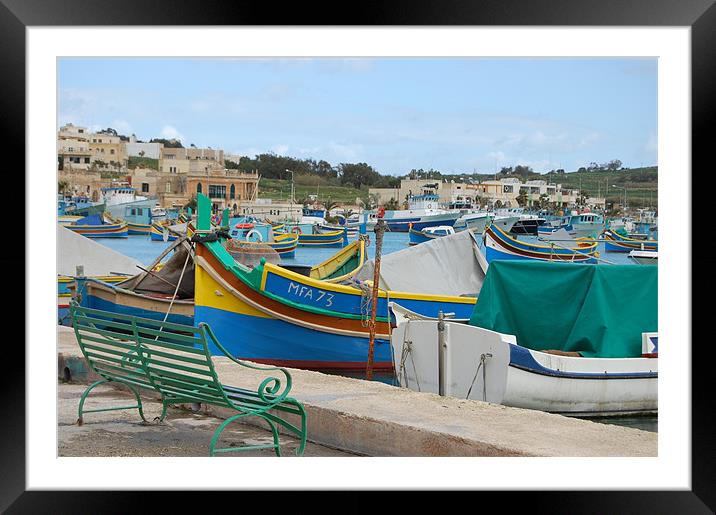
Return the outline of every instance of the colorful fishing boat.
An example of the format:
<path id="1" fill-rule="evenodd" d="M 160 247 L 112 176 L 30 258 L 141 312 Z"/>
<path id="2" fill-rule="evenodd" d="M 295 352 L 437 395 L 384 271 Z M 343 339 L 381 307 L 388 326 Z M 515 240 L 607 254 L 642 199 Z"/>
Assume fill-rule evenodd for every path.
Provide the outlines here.
<path id="1" fill-rule="evenodd" d="M 433 239 L 452 234 L 455 234 L 455 229 L 451 226 L 433 226 L 431 227 L 427 227 L 421 230 L 416 230 L 411 227 L 409 229 L 409 245 L 416 245 Z"/>
<path id="2" fill-rule="evenodd" d="M 97 214 L 93 214 L 62 225 L 76 233 L 91 238 L 128 237 L 128 227 L 126 223 L 122 222 L 109 222 L 102 216 Z"/>
<path id="3" fill-rule="evenodd" d="M 151 265 L 138 274 L 126 278 L 119 282 L 108 282 L 95 277 L 85 278 L 76 278 L 75 284 L 69 287 L 81 306 L 125 315 L 129 315 L 184 324 L 194 325 L 194 263 L 192 246 L 186 238 L 182 238 L 165 249 Z M 166 261 L 161 262 L 166 256 L 170 256 Z"/>
<path id="4" fill-rule="evenodd" d="M 150 239 L 153 241 L 174 241 L 178 239 L 181 235 L 171 230 L 168 224 L 160 222 L 154 222 L 151 224 L 150 235 Z"/>
<path id="5" fill-rule="evenodd" d="M 232 238 L 242 241 L 256 243 L 260 243 L 277 252 L 281 258 L 293 258 L 295 255 L 295 251 L 299 243 L 299 235 L 295 233 L 288 233 L 276 231 L 270 224 L 263 223 L 252 217 L 243 217 L 231 219 L 229 233 Z"/>
<path id="6" fill-rule="evenodd" d="M 350 279 L 358 272 L 365 262 L 366 255 L 364 239 L 358 239 L 342 249 L 332 256 L 320 263 L 311 267 L 308 273 L 308 277 L 330 283 L 341 283 Z"/>
<path id="7" fill-rule="evenodd" d="M 633 250 L 654 251 L 658 251 L 658 241 L 654 240 L 640 239 L 620 234 L 616 231 L 610 230 L 605 230 L 604 233 L 605 250 L 609 252 L 629 252 Z"/>
<path id="8" fill-rule="evenodd" d="M 198 195 L 198 212 L 197 230 L 193 238 L 196 242 L 195 295 L 195 323 L 207 322 L 233 355 L 256 362 L 310 369 L 366 369 L 370 331 L 368 325 L 370 289 L 366 283 L 355 280 L 351 286 L 315 279 L 271 263 L 264 263 L 252 268 L 237 263 L 224 247 L 221 236 L 211 230 L 208 218 L 210 200 L 203 195 Z M 476 297 L 466 297 L 424 294 L 382 290 L 379 294 L 375 331 L 374 364 L 376 369 L 392 369 L 389 340 L 391 318 L 388 309 L 388 299 L 399 299 L 417 312 L 436 315 L 438 311 L 470 313 Z"/>
<path id="9" fill-rule="evenodd" d="M 127 222 L 128 232 L 129 235 L 146 235 L 150 234 L 151 230 L 152 224 L 146 224 L 130 222 Z"/>
<path id="10" fill-rule="evenodd" d="M 586 263 L 595 263 L 598 257 L 597 241 L 592 239 L 575 239 L 574 241 L 537 243 L 519 240 L 512 237 L 496 226 L 490 226 L 485 230 L 484 237 L 486 259 L 490 263 L 497 260 L 534 259 L 532 260 Z"/>
<path id="11" fill-rule="evenodd" d="M 318 232 L 312 225 L 302 224 L 283 224 L 283 231 L 279 231 L 274 228 L 274 234 L 296 234 L 298 237 L 298 246 L 323 247 L 343 247 L 348 245 L 348 238 L 347 229 L 343 229 L 323 232 Z"/>
<path id="12" fill-rule="evenodd" d="M 657 413 L 658 353 L 658 271 L 656 267 L 625 265 L 590 265 L 567 267 L 558 264 L 532 261 L 496 261 L 491 265 L 470 320 L 437 322 L 417 315 L 394 304 L 397 326 L 392 332 L 395 366 L 400 386 L 414 390 L 575 416 L 605 416 Z M 444 342 L 443 374 L 438 361 L 438 341 Z"/>

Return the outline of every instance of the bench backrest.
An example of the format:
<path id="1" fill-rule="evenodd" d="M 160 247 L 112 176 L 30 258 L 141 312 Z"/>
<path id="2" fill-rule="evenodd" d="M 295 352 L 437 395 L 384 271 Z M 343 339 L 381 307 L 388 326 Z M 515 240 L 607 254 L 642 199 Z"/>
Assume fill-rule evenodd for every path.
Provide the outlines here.
<path id="1" fill-rule="evenodd" d="M 72 305 L 71 310 L 74 329 L 81 349 L 89 365 L 100 375 L 106 378 L 114 378 L 154 388 L 172 402 L 202 402 L 221 405 L 230 405 L 215 371 L 208 346 L 206 331 L 203 326 L 197 327 L 108 312 Z"/>

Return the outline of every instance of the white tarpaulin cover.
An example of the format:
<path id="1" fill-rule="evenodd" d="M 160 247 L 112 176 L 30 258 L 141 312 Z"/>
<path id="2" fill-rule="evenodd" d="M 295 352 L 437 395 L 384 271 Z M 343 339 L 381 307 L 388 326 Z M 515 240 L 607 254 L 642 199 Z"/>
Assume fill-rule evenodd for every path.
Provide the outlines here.
<path id="1" fill-rule="evenodd" d="M 143 265 L 140 261 L 124 255 L 58 224 L 57 229 L 57 275 L 63 275 L 76 276 L 76 266 L 80 265 L 84 266 L 84 276 L 90 276 L 111 275 L 115 273 L 134 275 L 140 271 L 135 265 Z"/>
<path id="2" fill-rule="evenodd" d="M 455 234 L 437 238 L 399 251 L 382 256 L 380 270 L 380 287 L 386 290 L 419 293 L 457 296 L 464 295 L 476 295 L 481 289 L 485 276 L 484 268 L 480 263 L 480 254 L 471 232 L 463 231 Z M 354 277 L 360 281 L 373 280 L 374 270 L 374 260 L 368 260 Z"/>

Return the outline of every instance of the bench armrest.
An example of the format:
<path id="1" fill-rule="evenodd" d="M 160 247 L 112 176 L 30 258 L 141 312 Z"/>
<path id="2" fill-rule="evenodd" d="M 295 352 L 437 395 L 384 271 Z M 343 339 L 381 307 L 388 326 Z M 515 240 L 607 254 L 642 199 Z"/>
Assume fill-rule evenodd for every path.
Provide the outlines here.
<path id="1" fill-rule="evenodd" d="M 290 373 L 285 368 L 272 366 L 263 366 L 245 362 L 232 356 L 219 341 L 208 324 L 202 322 L 198 324 L 205 332 L 220 351 L 227 357 L 234 362 L 244 367 L 256 370 L 267 371 L 280 371 L 285 377 L 285 387 L 281 390 L 282 380 L 277 377 L 267 377 L 262 381 L 257 389 L 257 392 L 261 400 L 271 405 L 277 405 L 284 401 L 292 387 L 292 379 Z"/>

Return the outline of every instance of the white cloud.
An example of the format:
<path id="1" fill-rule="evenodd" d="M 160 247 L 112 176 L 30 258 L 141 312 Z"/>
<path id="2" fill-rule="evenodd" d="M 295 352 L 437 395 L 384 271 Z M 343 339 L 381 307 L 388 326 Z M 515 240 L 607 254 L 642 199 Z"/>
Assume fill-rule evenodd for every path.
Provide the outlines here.
<path id="1" fill-rule="evenodd" d="M 273 152 L 279 155 L 284 155 L 288 152 L 289 148 L 289 146 L 280 144 L 281 145 L 275 145 L 272 149 Z"/>
<path id="2" fill-rule="evenodd" d="M 184 137 L 176 128 L 170 125 L 164 125 L 160 133 L 160 137 L 167 139 L 175 139 L 183 141 Z"/>
<path id="3" fill-rule="evenodd" d="M 119 133 L 128 135 L 132 133 L 132 129 L 130 123 L 125 120 L 120 119 L 116 120 L 113 120 L 111 126 L 113 128 Z"/>
<path id="4" fill-rule="evenodd" d="M 504 152 L 500 151 L 492 151 L 487 154 L 488 158 L 495 161 L 499 164 L 503 164 L 507 161 L 507 157 Z"/>
<path id="5" fill-rule="evenodd" d="M 330 142 L 328 146 L 330 150 L 335 157 L 340 160 L 355 160 L 362 151 L 362 145 L 348 144 L 349 145 L 334 142 Z"/>

